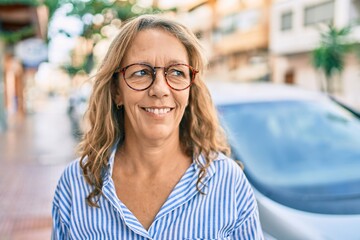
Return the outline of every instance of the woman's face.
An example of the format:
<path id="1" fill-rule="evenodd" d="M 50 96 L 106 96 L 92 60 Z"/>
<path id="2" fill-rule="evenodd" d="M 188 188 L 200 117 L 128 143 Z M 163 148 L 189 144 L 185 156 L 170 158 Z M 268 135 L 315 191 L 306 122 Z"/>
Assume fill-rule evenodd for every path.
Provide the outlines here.
<path id="1" fill-rule="evenodd" d="M 152 85 L 147 89 L 143 91 L 136 91 L 127 86 L 122 74 L 120 74 L 120 84 L 119 94 L 116 99 L 117 104 L 123 105 L 125 110 L 125 130 L 126 136 L 134 136 L 138 139 L 154 141 L 159 140 L 177 140 L 179 137 L 179 125 L 182 118 L 189 99 L 189 88 L 181 91 L 177 91 L 173 90 L 167 85 L 163 69 L 157 69 L 156 78 Z M 125 55 L 121 64 L 122 68 L 134 63 L 146 63 L 152 66 L 165 67 L 175 63 L 180 63 L 189 64 L 188 55 L 184 46 L 176 37 L 161 29 L 147 29 L 138 33 Z"/>

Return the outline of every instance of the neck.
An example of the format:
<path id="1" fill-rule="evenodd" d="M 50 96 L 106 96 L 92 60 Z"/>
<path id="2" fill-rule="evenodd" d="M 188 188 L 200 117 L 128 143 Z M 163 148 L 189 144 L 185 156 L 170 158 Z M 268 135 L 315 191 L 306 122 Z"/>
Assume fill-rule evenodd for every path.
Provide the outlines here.
<path id="1" fill-rule="evenodd" d="M 181 148 L 179 138 L 172 137 L 172 138 L 162 141 L 156 141 L 146 142 L 142 140 L 136 141 L 128 136 L 125 139 L 124 143 L 118 150 L 118 164 L 126 171 L 130 174 L 141 174 L 153 176 L 162 172 L 168 173 L 170 170 L 178 168 L 178 167 L 191 164 L 191 158 L 184 153 Z"/>

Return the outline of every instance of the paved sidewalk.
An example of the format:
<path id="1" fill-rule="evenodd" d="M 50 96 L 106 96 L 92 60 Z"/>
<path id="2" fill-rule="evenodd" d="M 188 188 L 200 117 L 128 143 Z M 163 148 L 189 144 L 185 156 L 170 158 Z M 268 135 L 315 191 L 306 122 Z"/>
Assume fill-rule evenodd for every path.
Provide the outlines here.
<path id="1" fill-rule="evenodd" d="M 63 169 L 75 157 L 74 150 L 76 142 L 71 133 L 71 123 L 66 113 L 66 100 L 59 97 L 55 97 L 47 99 L 37 106 L 35 113 L 29 115 L 24 118 L 17 117 L 9 120 L 9 127 L 7 131 L 0 133 L 0 240 L 33 240 L 50 239 L 51 229 L 51 203 L 55 187 Z"/>

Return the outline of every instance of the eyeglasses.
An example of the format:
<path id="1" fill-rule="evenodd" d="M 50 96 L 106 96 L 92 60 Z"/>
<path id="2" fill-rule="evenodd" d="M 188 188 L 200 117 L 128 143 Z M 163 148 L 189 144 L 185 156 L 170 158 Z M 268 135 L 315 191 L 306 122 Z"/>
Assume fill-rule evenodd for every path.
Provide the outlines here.
<path id="1" fill-rule="evenodd" d="M 138 91 L 142 91 L 148 89 L 154 82 L 156 78 L 156 73 L 157 69 L 164 69 L 164 76 L 166 80 L 167 85 L 172 89 L 178 91 L 184 90 L 190 87 L 193 82 L 198 71 L 192 67 L 186 64 L 179 63 L 170 65 L 166 67 L 154 67 L 148 64 L 144 63 L 135 63 L 127 66 L 119 70 L 118 72 L 122 73 L 122 74 L 127 85 L 132 89 Z"/>

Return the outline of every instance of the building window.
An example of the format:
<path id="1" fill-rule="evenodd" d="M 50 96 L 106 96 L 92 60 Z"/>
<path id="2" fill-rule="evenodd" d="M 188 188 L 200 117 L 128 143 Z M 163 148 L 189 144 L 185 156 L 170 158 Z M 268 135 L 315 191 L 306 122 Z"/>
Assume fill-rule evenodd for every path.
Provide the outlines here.
<path id="1" fill-rule="evenodd" d="M 260 9 L 250 9 L 252 10 L 248 10 L 237 13 L 231 14 L 224 17 L 220 20 L 219 28 L 222 34 L 225 35 L 231 34 L 237 31 L 247 31 L 251 29 L 259 24 L 261 19 L 261 13 Z"/>
<path id="2" fill-rule="evenodd" d="M 332 0 L 333 1 L 328 1 L 318 4 L 306 7 L 304 11 L 304 25 L 307 26 L 316 24 L 321 23 L 329 24 L 333 24 L 334 16 L 334 1 Z"/>
<path id="3" fill-rule="evenodd" d="M 225 17 L 221 19 L 220 24 L 220 30 L 224 36 L 225 35 L 232 33 L 236 30 L 236 14 L 230 14 L 232 15 L 225 16 Z"/>
<path id="4" fill-rule="evenodd" d="M 236 26 L 237 30 L 242 31 L 247 31 L 251 29 L 259 24 L 261 19 L 261 9 L 250 9 L 241 12 L 237 14 L 236 19 Z"/>
<path id="5" fill-rule="evenodd" d="M 284 31 L 291 30 L 292 28 L 292 23 L 293 13 L 291 12 L 286 12 L 281 15 L 281 30 Z"/>
<path id="6" fill-rule="evenodd" d="M 360 23 L 360 0 L 352 0 L 350 4 L 350 16 L 351 24 L 354 24 L 359 25 Z"/>

